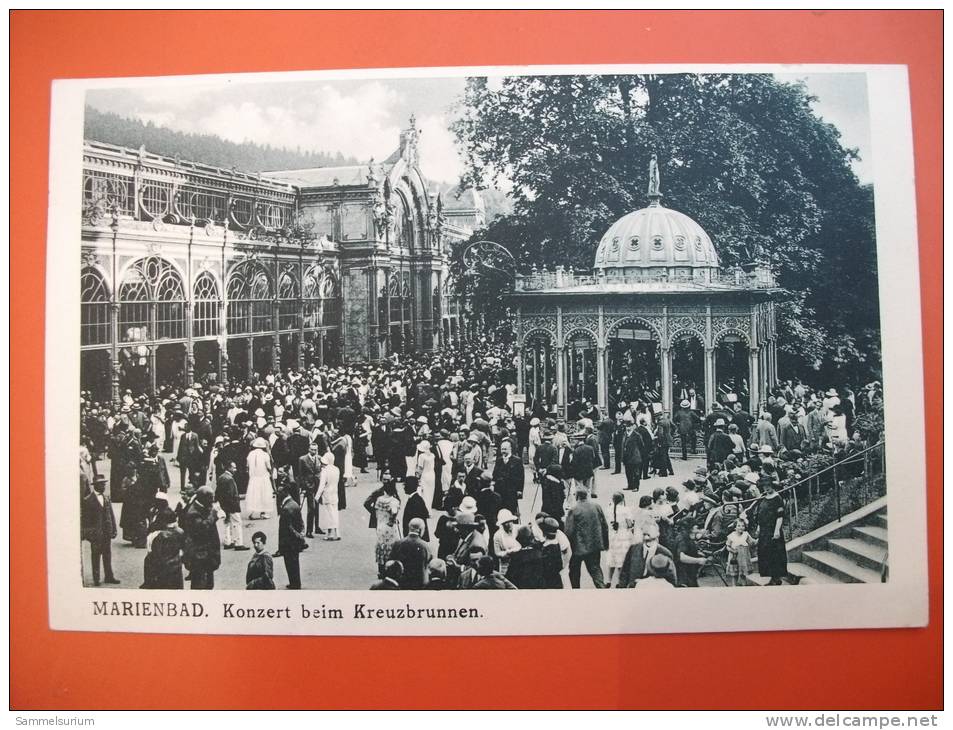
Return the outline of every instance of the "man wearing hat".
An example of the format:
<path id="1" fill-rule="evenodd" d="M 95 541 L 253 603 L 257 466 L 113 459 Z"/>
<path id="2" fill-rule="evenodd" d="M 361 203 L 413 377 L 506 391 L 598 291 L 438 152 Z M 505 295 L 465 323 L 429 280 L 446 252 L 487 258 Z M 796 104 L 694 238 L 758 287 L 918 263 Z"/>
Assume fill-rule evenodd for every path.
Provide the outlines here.
<path id="1" fill-rule="evenodd" d="M 689 447 L 693 456 L 696 452 L 696 430 L 698 426 L 699 420 L 695 411 L 690 408 L 691 404 L 688 399 L 684 399 L 679 403 L 679 407 L 676 411 L 673 420 L 680 437 L 682 452 L 682 459 L 687 460 Z"/>
<path id="2" fill-rule="evenodd" d="M 241 512 L 241 503 L 237 485 L 233 476 L 237 466 L 232 462 L 225 463 L 221 472 L 217 477 L 215 499 L 226 516 L 224 528 L 223 549 L 233 549 L 237 551 L 246 551 L 250 548 L 244 545 Z"/>
<path id="3" fill-rule="evenodd" d="M 601 553 L 607 549 L 609 544 L 609 533 L 607 521 L 600 505 L 588 499 L 588 491 L 584 483 L 576 482 L 576 502 L 568 514 L 566 521 L 566 534 L 570 541 L 572 552 L 569 569 L 571 588 L 580 589 L 581 566 L 584 562 L 595 587 L 602 588 L 606 586 L 601 565 Z"/>
<path id="4" fill-rule="evenodd" d="M 299 554 L 309 546 L 303 534 L 304 526 L 299 502 L 300 496 L 297 486 L 292 482 L 287 482 L 279 492 L 280 505 L 278 515 L 278 553 L 283 559 L 289 582 L 287 588 L 293 590 L 301 590 Z"/>
<path id="5" fill-rule="evenodd" d="M 140 588 L 149 589 L 183 589 L 182 559 L 181 555 L 184 545 L 184 534 L 177 524 L 177 516 L 164 499 L 155 519 L 149 550 L 144 559 L 143 570 L 144 579 Z"/>
<path id="6" fill-rule="evenodd" d="M 492 475 L 496 491 L 500 495 L 502 507 L 508 508 L 514 515 L 519 515 L 519 500 L 523 494 L 525 472 L 522 460 L 514 455 L 512 442 L 508 440 L 503 440 L 500 446 L 500 455 L 494 467 Z"/>
<path id="7" fill-rule="evenodd" d="M 709 439 L 706 450 L 709 469 L 713 469 L 716 464 L 721 464 L 734 450 L 734 443 L 725 431 L 726 423 L 724 419 L 719 418 L 714 421 L 714 431 Z"/>
<path id="8" fill-rule="evenodd" d="M 471 555 L 473 551 L 480 550 L 485 554 L 487 550 L 487 543 L 475 520 L 475 512 L 464 510 L 464 504 L 469 498 L 465 498 L 456 516 L 456 528 L 460 537 L 460 540 L 452 557 L 448 559 L 461 568 L 470 568 Z"/>
<path id="9" fill-rule="evenodd" d="M 642 450 L 641 437 L 634 421 L 626 424 L 626 431 L 623 441 L 622 460 L 625 470 L 627 485 L 625 489 L 631 491 L 638 491 L 642 472 Z"/>
<path id="10" fill-rule="evenodd" d="M 100 585 L 100 564 L 101 562 L 105 582 L 109 584 L 119 584 L 113 573 L 111 561 L 111 540 L 117 536 L 116 520 L 110 500 L 105 494 L 106 478 L 102 475 L 96 475 L 93 481 L 93 491 L 84 497 L 81 506 L 81 537 L 90 543 L 91 549 L 93 584 L 96 586 Z"/>
<path id="11" fill-rule="evenodd" d="M 218 517 L 213 507 L 214 495 L 210 487 L 202 486 L 198 490 L 186 509 L 183 521 L 183 528 L 185 535 L 185 563 L 191 574 L 191 590 L 214 589 L 214 573 L 220 565 L 221 553 L 219 534 L 216 525 Z"/>

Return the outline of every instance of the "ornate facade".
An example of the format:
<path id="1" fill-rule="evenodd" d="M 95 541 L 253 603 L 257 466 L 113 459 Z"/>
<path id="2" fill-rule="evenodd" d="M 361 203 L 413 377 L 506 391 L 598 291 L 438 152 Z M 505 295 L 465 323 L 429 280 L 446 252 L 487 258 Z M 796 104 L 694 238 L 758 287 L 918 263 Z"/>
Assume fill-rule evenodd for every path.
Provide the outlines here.
<path id="1" fill-rule="evenodd" d="M 368 165 L 248 174 L 94 142 L 84 144 L 81 294 L 82 385 L 100 400 L 117 399 L 123 389 L 150 392 L 163 383 L 189 384 L 198 380 L 245 379 L 271 371 L 356 361 L 378 360 L 396 352 L 432 351 L 468 338 L 464 306 L 448 277 L 447 254 L 451 240 L 468 238 L 473 231 L 448 220 L 440 196 L 431 194 L 418 166 L 417 133 L 412 120 L 396 152 L 383 162 Z"/>
<path id="2" fill-rule="evenodd" d="M 641 399 L 659 403 L 666 411 L 692 391 L 704 404 L 733 392 L 747 407 L 755 407 L 777 381 L 774 296 L 778 290 L 769 268 L 760 264 L 726 271 L 720 268 L 717 252 L 708 235 L 691 218 L 661 205 L 657 170 L 653 160 L 648 207 L 625 215 L 610 227 L 597 246 L 593 275 L 580 275 L 558 266 L 554 272 L 539 272 L 517 277 L 512 303 L 516 313 L 516 338 L 520 350 L 519 389 L 564 411 L 568 401 L 586 397 L 607 410 L 611 400 Z"/>

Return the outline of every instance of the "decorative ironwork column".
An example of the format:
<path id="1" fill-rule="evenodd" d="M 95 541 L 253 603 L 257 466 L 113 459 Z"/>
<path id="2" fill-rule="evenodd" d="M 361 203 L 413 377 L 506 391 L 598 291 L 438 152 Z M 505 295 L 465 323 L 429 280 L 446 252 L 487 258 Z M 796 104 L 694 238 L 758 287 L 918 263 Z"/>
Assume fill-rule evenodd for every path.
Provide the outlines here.
<path id="1" fill-rule="evenodd" d="M 597 404 L 604 413 L 608 414 L 607 400 L 608 390 L 608 385 L 606 375 L 606 357 L 607 355 L 606 348 L 601 346 L 597 348 Z"/>
<path id="2" fill-rule="evenodd" d="M 673 393 L 672 370 L 672 352 L 670 347 L 660 347 L 660 357 L 662 393 L 662 408 L 670 413 L 673 413 Z"/>
<path id="3" fill-rule="evenodd" d="M 716 402 L 715 383 L 715 348 L 705 346 L 704 351 L 704 365 L 705 399 L 707 410 L 711 410 L 711 406 Z"/>
<path id="4" fill-rule="evenodd" d="M 761 377 L 760 366 L 760 352 L 758 348 L 752 348 L 749 353 L 750 365 L 750 387 L 749 385 L 750 396 L 749 411 L 754 418 L 758 418 L 760 411 Z"/>

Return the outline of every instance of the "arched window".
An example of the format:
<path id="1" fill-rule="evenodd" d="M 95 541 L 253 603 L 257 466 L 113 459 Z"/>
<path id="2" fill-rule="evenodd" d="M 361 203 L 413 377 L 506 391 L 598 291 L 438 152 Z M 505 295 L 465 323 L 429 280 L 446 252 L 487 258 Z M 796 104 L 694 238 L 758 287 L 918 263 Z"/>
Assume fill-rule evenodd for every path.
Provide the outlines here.
<path id="1" fill-rule="evenodd" d="M 193 288 L 193 336 L 198 337 L 217 336 L 219 332 L 219 292 L 214 278 L 207 270 L 198 277 Z"/>
<path id="2" fill-rule="evenodd" d="M 299 289 L 297 280 L 290 272 L 286 271 L 280 275 L 278 288 L 279 304 L 279 329 L 286 330 L 297 329 L 299 324 Z"/>
<path id="3" fill-rule="evenodd" d="M 127 269 L 119 289 L 120 310 L 119 315 L 120 339 L 125 342 L 136 342 L 167 339 L 183 339 L 185 335 L 185 298 L 183 282 L 178 272 L 171 263 L 157 256 L 140 259 Z"/>
<path id="4" fill-rule="evenodd" d="M 415 230 L 413 210 L 403 195 L 398 193 L 395 209 L 394 228 L 395 243 L 401 248 L 406 248 L 412 250 L 415 248 Z"/>
<path id="5" fill-rule="evenodd" d="M 88 267 L 83 269 L 81 276 L 81 346 L 108 344 L 110 340 L 109 298 L 104 279 L 97 270 Z"/>
<path id="6" fill-rule="evenodd" d="M 272 331 L 272 291 L 271 282 L 263 266 L 255 261 L 245 261 L 234 267 L 227 284 L 228 311 L 227 316 L 229 333 L 237 334 Z"/>

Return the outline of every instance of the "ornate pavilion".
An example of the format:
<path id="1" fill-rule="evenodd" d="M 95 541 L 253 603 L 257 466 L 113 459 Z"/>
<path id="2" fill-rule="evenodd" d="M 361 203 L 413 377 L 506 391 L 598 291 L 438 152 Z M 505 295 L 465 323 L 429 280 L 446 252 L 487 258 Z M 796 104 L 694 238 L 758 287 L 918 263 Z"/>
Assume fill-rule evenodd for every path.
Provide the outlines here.
<path id="1" fill-rule="evenodd" d="M 779 290 L 770 269 L 763 263 L 723 270 L 710 236 L 692 218 L 662 205 L 657 164 L 652 160 L 647 207 L 627 214 L 611 225 L 597 245 L 593 274 L 581 275 L 561 267 L 517 277 L 511 304 L 516 316 L 516 339 L 520 351 L 519 388 L 531 401 L 554 405 L 565 415 L 568 403 L 585 399 L 595 402 L 607 413 L 610 403 L 642 399 L 669 411 L 684 398 L 691 398 L 692 407 L 705 408 L 713 396 L 723 401 L 737 398 L 747 407 L 758 404 L 777 380 L 774 297 Z"/>
<path id="2" fill-rule="evenodd" d="M 84 144 L 80 341 L 82 387 L 99 400 L 116 400 L 123 389 L 152 393 L 162 383 L 181 385 L 201 380 L 245 379 L 274 370 L 382 359 L 392 353 L 430 351 L 463 341 L 469 334 L 463 300 L 453 291 L 447 268 L 449 243 L 468 238 L 485 215 L 477 193 L 448 206 L 429 188 L 419 168 L 418 135 L 413 118 L 396 151 L 382 163 L 249 174 L 90 141 Z"/>

